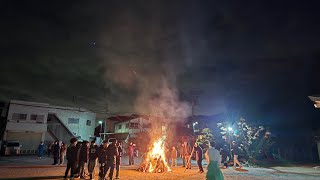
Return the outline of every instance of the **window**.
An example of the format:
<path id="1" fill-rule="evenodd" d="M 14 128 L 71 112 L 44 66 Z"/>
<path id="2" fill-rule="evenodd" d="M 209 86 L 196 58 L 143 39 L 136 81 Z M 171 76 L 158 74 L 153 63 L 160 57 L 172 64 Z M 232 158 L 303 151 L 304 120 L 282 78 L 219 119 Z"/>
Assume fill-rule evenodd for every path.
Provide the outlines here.
<path id="1" fill-rule="evenodd" d="M 68 124 L 79 124 L 79 118 L 68 118 Z"/>
<path id="2" fill-rule="evenodd" d="M 37 117 L 38 115 L 31 114 L 30 119 L 31 120 L 37 120 Z"/>
<path id="3" fill-rule="evenodd" d="M 87 120 L 86 124 L 87 126 L 91 126 L 91 120 Z"/>
<path id="4" fill-rule="evenodd" d="M 118 129 L 122 129 L 122 125 L 118 125 Z"/>
<path id="5" fill-rule="evenodd" d="M 32 114 L 31 113 L 30 120 L 34 120 L 38 123 L 43 123 L 44 117 L 44 115 L 39 115 Z"/>
<path id="6" fill-rule="evenodd" d="M 27 116 L 27 114 L 13 113 L 12 118 L 12 120 L 19 120 L 17 121 L 22 120 L 26 120 Z"/>
<path id="7" fill-rule="evenodd" d="M 139 127 L 139 123 L 130 123 L 130 129 L 138 129 Z"/>

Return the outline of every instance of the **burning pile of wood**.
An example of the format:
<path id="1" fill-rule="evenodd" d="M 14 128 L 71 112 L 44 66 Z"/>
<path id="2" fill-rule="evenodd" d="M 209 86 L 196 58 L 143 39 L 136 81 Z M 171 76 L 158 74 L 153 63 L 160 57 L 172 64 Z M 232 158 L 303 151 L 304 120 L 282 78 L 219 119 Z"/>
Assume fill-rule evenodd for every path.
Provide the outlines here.
<path id="1" fill-rule="evenodd" d="M 151 147 L 149 152 L 147 152 L 143 162 L 140 164 L 137 170 L 143 172 L 157 173 L 166 172 L 171 172 L 171 170 L 166 160 L 165 153 L 165 146 L 162 140 L 160 139 L 153 143 L 153 146 Z"/>

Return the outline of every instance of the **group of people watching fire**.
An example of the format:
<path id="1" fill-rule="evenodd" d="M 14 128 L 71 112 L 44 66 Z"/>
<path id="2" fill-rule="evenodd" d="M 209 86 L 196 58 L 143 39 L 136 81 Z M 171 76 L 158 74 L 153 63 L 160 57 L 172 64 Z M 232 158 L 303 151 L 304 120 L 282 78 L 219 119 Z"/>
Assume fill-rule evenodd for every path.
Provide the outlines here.
<path id="1" fill-rule="evenodd" d="M 121 144 L 116 140 L 110 142 L 104 141 L 99 147 L 94 140 L 89 143 L 88 141 L 79 142 L 76 138 L 71 138 L 69 147 L 65 146 L 62 151 L 66 151 L 67 165 L 64 178 L 66 179 L 70 171 L 70 178 L 79 177 L 85 178 L 86 176 L 90 176 L 90 179 L 94 179 L 95 174 L 94 170 L 96 166 L 99 166 L 99 178 L 104 179 L 108 172 L 109 179 L 112 180 L 113 178 L 114 169 L 116 169 L 115 179 L 119 179 L 120 166 L 123 149 Z M 167 157 L 166 158 L 172 167 L 177 165 L 177 159 L 178 157 L 182 158 L 182 167 L 186 169 L 191 169 L 191 158 L 194 154 L 197 165 L 199 169 L 198 173 L 203 173 L 204 171 L 202 166 L 203 154 L 208 163 L 206 178 L 207 180 L 214 179 L 223 179 L 223 176 L 220 170 L 220 164 L 223 163 L 226 169 L 227 163 L 226 156 L 216 148 L 214 142 L 210 142 L 209 148 L 204 153 L 200 145 L 196 142 L 192 148 L 188 142 L 184 142 L 178 150 L 174 145 L 167 153 Z M 129 165 L 134 165 L 135 146 L 131 141 L 127 150 L 129 158 Z M 242 166 L 238 160 L 238 151 L 233 149 L 234 163 L 234 169 L 238 163 L 240 169 Z M 58 159 L 54 155 L 55 163 L 57 163 Z M 85 167 L 87 167 L 87 173 L 85 173 Z M 236 145 L 234 141 L 232 145 Z"/>

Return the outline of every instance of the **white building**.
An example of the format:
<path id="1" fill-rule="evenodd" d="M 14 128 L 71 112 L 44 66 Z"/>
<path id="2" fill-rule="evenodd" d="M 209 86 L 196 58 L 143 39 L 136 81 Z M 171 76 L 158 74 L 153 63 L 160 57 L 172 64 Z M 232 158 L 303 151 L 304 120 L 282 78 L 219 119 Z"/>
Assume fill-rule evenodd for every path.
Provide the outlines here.
<path id="1" fill-rule="evenodd" d="M 34 153 L 37 148 L 40 141 L 50 142 L 54 140 L 62 141 L 68 143 L 71 137 L 77 137 L 83 140 L 90 140 L 94 138 L 94 130 L 96 126 L 96 114 L 83 108 L 79 108 L 55 106 L 50 105 L 46 103 L 42 103 L 21 101 L 11 100 L 10 102 L 7 119 L 7 123 L 4 135 L 3 140 L 18 140 L 22 146 L 20 151 L 23 153 Z"/>
<path id="2" fill-rule="evenodd" d="M 148 131 L 148 129 L 151 125 L 150 121 L 146 118 L 139 116 L 128 116 L 130 117 L 126 118 L 119 119 L 119 122 L 115 123 L 114 126 L 114 133 L 127 133 L 130 135 L 128 136 L 132 138 L 136 137 L 136 134 L 143 131 Z"/>

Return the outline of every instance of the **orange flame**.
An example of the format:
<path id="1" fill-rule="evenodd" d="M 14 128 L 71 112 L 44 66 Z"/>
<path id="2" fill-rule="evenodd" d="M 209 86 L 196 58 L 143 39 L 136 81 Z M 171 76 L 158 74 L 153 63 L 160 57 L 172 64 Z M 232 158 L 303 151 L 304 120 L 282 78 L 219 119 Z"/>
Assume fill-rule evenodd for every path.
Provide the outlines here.
<path id="1" fill-rule="evenodd" d="M 162 139 L 157 139 L 153 144 L 153 145 L 148 153 L 146 161 L 148 165 L 147 173 L 148 172 L 154 172 L 157 167 L 158 166 L 160 165 L 159 162 L 160 159 L 160 163 L 164 163 L 162 165 L 164 166 L 163 169 L 165 171 L 171 172 L 171 170 L 167 162 L 165 153 L 166 151 L 165 145 Z"/>

